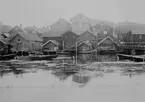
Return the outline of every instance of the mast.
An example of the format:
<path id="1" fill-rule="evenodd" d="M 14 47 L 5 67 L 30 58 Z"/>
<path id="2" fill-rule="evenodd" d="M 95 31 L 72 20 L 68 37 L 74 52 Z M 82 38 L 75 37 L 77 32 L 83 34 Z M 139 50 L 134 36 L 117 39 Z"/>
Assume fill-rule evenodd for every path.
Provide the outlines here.
<path id="1" fill-rule="evenodd" d="M 77 63 L 77 40 L 76 42 L 76 65 Z"/>

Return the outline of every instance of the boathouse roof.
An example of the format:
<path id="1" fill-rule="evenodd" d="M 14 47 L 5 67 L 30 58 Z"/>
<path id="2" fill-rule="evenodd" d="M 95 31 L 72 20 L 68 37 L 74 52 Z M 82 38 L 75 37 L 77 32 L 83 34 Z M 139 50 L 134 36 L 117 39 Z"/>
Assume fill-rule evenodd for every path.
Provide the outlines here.
<path id="1" fill-rule="evenodd" d="M 43 46 L 44 46 L 49 43 L 51 42 L 52 43 L 58 46 L 61 44 L 55 40 L 50 40 L 43 44 Z"/>
<path id="2" fill-rule="evenodd" d="M 105 41 L 107 39 L 109 39 L 113 42 L 118 45 L 118 44 L 112 37 L 108 36 L 104 38 L 99 42 L 98 41 L 98 45 L 99 45 Z"/>

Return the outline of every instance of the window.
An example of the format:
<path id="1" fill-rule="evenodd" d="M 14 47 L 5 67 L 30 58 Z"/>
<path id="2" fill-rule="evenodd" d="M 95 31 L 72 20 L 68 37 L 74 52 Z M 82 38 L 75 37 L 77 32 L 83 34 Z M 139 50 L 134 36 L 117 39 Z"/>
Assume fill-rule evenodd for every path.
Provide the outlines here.
<path id="1" fill-rule="evenodd" d="M 107 31 L 104 31 L 104 34 L 107 34 Z"/>
<path id="2" fill-rule="evenodd" d="M 17 40 L 20 42 L 20 39 Z"/>

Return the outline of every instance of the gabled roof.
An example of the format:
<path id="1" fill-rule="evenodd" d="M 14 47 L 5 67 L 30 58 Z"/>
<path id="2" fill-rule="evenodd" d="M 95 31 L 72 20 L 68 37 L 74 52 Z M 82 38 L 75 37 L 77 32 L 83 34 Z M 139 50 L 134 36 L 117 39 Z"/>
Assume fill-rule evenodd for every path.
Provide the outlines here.
<path id="1" fill-rule="evenodd" d="M 68 21 L 64 19 L 60 18 L 56 21 L 56 22 L 51 25 L 50 26 L 50 30 L 61 31 L 71 30 L 71 23 Z"/>
<path id="2" fill-rule="evenodd" d="M 38 41 L 42 42 L 42 41 L 38 36 L 37 34 L 30 34 L 28 35 L 31 40 L 34 41 Z"/>
<path id="3" fill-rule="evenodd" d="M 83 44 L 85 44 L 89 46 L 93 45 L 88 41 L 83 41 L 79 44 L 78 44 L 77 48 L 78 47 Z"/>
<path id="4" fill-rule="evenodd" d="M 71 21 L 71 22 L 75 20 L 79 20 L 82 19 L 86 21 L 89 21 L 91 19 L 89 18 L 82 13 L 79 13 L 77 14 L 69 20 Z"/>
<path id="5" fill-rule="evenodd" d="M 4 40 L 0 39 L 0 43 L 1 42 L 4 44 L 8 44 L 8 42 Z"/>
<path id="6" fill-rule="evenodd" d="M 80 36 L 74 32 L 69 30 L 70 31 L 66 31 L 60 35 L 70 34 L 73 34 L 77 36 Z"/>
<path id="7" fill-rule="evenodd" d="M 22 32 L 26 33 L 28 32 L 18 26 L 16 24 L 16 26 L 12 28 L 9 32 L 11 34 L 17 34 L 18 32 Z"/>
<path id="8" fill-rule="evenodd" d="M 43 44 L 43 46 L 44 46 L 50 42 L 51 42 L 56 45 L 59 46 L 61 44 L 55 40 L 50 40 Z"/>
<path id="9" fill-rule="evenodd" d="M 43 37 L 59 37 L 64 33 L 67 31 L 54 31 L 50 30 L 49 32 L 45 32 L 43 33 Z"/>
<path id="10" fill-rule="evenodd" d="M 113 41 L 114 43 L 118 45 L 112 37 L 108 36 L 106 37 L 99 42 L 98 45 L 99 45 L 107 39 L 109 39 Z"/>
<path id="11" fill-rule="evenodd" d="M 43 33 L 39 30 L 35 28 L 32 32 L 33 33 L 37 33 L 41 34 Z"/>
<path id="12" fill-rule="evenodd" d="M 10 41 L 11 41 L 18 35 L 19 35 L 25 39 L 26 40 L 30 41 L 31 39 L 28 34 L 29 33 L 22 32 L 18 32 L 18 33 L 12 36 L 11 35 Z"/>
<path id="13" fill-rule="evenodd" d="M 96 40 L 97 36 L 96 38 L 96 35 L 95 35 L 91 32 L 87 30 L 88 31 L 86 31 L 79 36 L 78 41 L 89 40 Z"/>
<path id="14" fill-rule="evenodd" d="M 8 38 L 9 36 L 10 38 L 10 34 L 8 33 L 2 33 L 0 34 Z"/>

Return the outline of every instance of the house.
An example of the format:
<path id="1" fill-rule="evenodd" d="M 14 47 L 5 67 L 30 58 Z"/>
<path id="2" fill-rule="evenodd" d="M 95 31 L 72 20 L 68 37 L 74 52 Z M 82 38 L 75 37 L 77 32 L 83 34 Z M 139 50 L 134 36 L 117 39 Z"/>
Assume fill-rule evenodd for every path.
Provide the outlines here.
<path id="1" fill-rule="evenodd" d="M 39 31 L 38 28 L 37 29 L 34 25 L 33 27 L 26 27 L 23 29 L 29 33 L 35 34 L 38 35 L 39 38 L 42 39 L 43 39 L 42 36 L 42 32 Z"/>
<path id="2" fill-rule="evenodd" d="M 30 50 L 35 51 L 41 51 L 42 49 L 43 41 L 38 35 L 31 33 L 33 34 L 29 34 L 29 36 L 31 43 L 31 47 L 32 49 Z"/>
<path id="3" fill-rule="evenodd" d="M 93 49 L 92 44 L 88 41 L 82 41 L 79 45 L 78 43 L 77 49 L 79 53 L 89 53 L 89 51 L 91 51 Z"/>
<path id="4" fill-rule="evenodd" d="M 92 23 L 90 18 L 86 17 L 84 14 L 80 13 L 78 13 L 78 14 L 70 19 L 71 22 L 72 32 L 79 34 L 79 35 L 86 31 L 90 29 L 91 25 L 91 23 Z"/>
<path id="5" fill-rule="evenodd" d="M 8 41 L 6 37 L 5 39 L 5 37 L 2 32 L 0 35 L 0 55 L 5 54 L 10 54 L 11 52 L 11 47 L 12 47 L 10 43 Z"/>
<path id="6" fill-rule="evenodd" d="M 104 38 L 99 42 L 98 41 L 97 48 L 99 52 L 111 53 L 115 53 L 118 47 L 118 44 L 112 37 L 108 36 Z"/>
<path id="7" fill-rule="evenodd" d="M 0 39 L 5 39 L 5 40 L 9 38 L 10 36 L 10 34 L 8 33 L 0 33 Z"/>
<path id="8" fill-rule="evenodd" d="M 62 34 L 62 44 L 63 50 L 69 50 L 74 46 L 76 45 L 77 40 L 79 36 L 75 33 L 71 31 L 68 31 Z"/>
<path id="9" fill-rule="evenodd" d="M 51 25 L 50 24 L 50 29 L 53 31 L 57 31 L 60 32 L 58 31 L 63 32 L 70 30 L 71 30 L 71 23 L 65 20 L 66 19 L 59 18 L 56 22 Z"/>
<path id="10" fill-rule="evenodd" d="M 55 53 L 60 49 L 61 45 L 60 43 L 55 40 L 48 40 L 47 42 L 43 44 L 42 51 L 44 52 L 51 53 L 55 52 Z"/>
<path id="11" fill-rule="evenodd" d="M 44 45 L 47 41 L 52 40 L 54 40 L 60 43 L 61 45 L 62 43 L 62 38 L 61 34 L 65 33 L 63 32 L 65 31 L 54 31 L 50 30 L 49 32 L 44 32 L 43 35 L 43 43 Z"/>
<path id="12" fill-rule="evenodd" d="M 10 45 L 8 42 L 2 39 L 0 39 L 0 55 L 8 54 L 10 51 L 9 45 Z"/>
<path id="13" fill-rule="evenodd" d="M 15 26 L 8 32 L 11 36 L 17 34 L 18 32 L 22 32 L 26 33 L 28 32 L 23 29 L 23 28 L 16 25 L 17 26 Z"/>
<path id="14" fill-rule="evenodd" d="M 36 34 L 39 38 L 43 40 L 42 34 L 43 33 L 38 30 L 39 29 L 34 29 L 32 32 L 32 34 Z"/>
<path id="15" fill-rule="evenodd" d="M 23 32 L 19 32 L 16 34 L 12 37 L 11 36 L 10 42 L 13 46 L 12 50 L 15 51 L 30 51 L 31 45 L 30 43 L 31 39 L 30 39 L 28 34 Z"/>
<path id="16" fill-rule="evenodd" d="M 17 32 L 19 33 L 15 34 L 15 36 L 11 37 L 10 42 L 13 46 L 12 50 L 15 51 L 22 51 L 31 52 L 36 51 L 41 49 L 42 41 L 38 36 L 34 34 L 35 35 L 31 34 L 30 34 L 22 32 Z"/>
<path id="17" fill-rule="evenodd" d="M 88 31 L 87 31 L 83 33 L 79 36 L 77 41 L 79 42 L 83 41 L 87 41 L 87 40 L 91 42 L 95 41 L 97 38 L 94 34 Z"/>
<path id="18" fill-rule="evenodd" d="M 135 52 L 137 54 L 144 54 L 145 50 L 145 33 L 144 29 L 135 29 L 137 30 L 132 30 L 127 33 L 123 34 L 120 34 L 119 39 L 121 44 L 120 44 L 119 48 L 125 50 L 123 51 L 127 51 L 129 55 L 130 54 L 131 54 Z"/>

